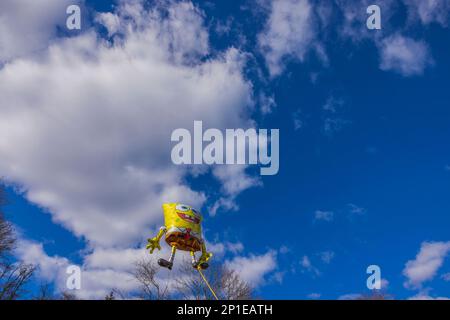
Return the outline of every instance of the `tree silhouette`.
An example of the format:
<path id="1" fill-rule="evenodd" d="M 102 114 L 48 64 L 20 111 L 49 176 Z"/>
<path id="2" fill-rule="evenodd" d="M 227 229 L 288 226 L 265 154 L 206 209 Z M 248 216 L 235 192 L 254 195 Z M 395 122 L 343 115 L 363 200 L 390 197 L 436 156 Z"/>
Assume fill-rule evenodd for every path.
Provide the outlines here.
<path id="1" fill-rule="evenodd" d="M 4 190 L 0 187 L 0 300 L 11 300 L 20 298 L 25 293 L 24 286 L 30 279 L 35 269 L 33 265 L 15 261 L 13 253 L 16 243 L 16 239 L 12 225 L 7 221 L 5 219 L 1 209 L 6 203 L 6 198 Z"/>

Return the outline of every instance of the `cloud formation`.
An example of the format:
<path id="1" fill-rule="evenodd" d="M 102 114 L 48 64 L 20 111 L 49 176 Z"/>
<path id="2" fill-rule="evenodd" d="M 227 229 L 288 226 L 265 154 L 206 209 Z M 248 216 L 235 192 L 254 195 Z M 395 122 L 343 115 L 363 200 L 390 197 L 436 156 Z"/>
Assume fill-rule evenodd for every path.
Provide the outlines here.
<path id="1" fill-rule="evenodd" d="M 247 256 L 239 256 L 232 259 L 233 260 L 226 261 L 225 265 L 231 269 L 238 272 L 240 277 L 254 287 L 262 285 L 266 280 L 265 276 L 269 273 L 273 271 L 277 268 L 277 252 L 270 250 L 266 253 L 261 255 L 257 255 L 251 254 Z"/>
<path id="2" fill-rule="evenodd" d="M 329 222 L 333 221 L 334 217 L 334 212 L 330 211 L 317 210 L 314 214 L 314 219 L 320 221 L 324 221 Z"/>
<path id="3" fill-rule="evenodd" d="M 65 26 L 67 17 L 66 10 L 69 5 L 82 4 L 81 0 L 42 0 L 38 1 L 32 0 L 2 0 L 0 3 L 0 66 L 5 62 L 12 60 L 18 57 L 26 57 L 32 55 L 38 54 L 48 46 L 57 36 L 57 27 Z"/>
<path id="4" fill-rule="evenodd" d="M 382 40 L 379 46 L 380 52 L 380 68 L 386 71 L 391 70 L 404 76 L 422 75 L 426 68 L 433 63 L 433 60 L 427 44 L 423 41 L 417 40 L 397 34 Z"/>
<path id="5" fill-rule="evenodd" d="M 251 85 L 242 76 L 243 58 L 239 51 L 230 49 L 202 62 L 196 58 L 209 50 L 201 15 L 193 5 L 185 2 L 146 11 L 138 1 L 121 6 L 114 19 L 120 22 L 111 44 L 103 40 L 92 30 L 74 38 L 65 39 L 50 46 L 44 58 L 16 60 L 4 66 L 0 73 L 0 93 L 2 97 L 0 127 L 0 172 L 8 182 L 20 186 L 30 201 L 48 210 L 56 221 L 94 245 L 109 246 L 126 246 L 137 240 L 152 225 L 161 221 L 160 204 L 165 201 L 181 201 L 200 207 L 206 199 L 203 193 L 192 190 L 182 179 L 189 169 L 172 165 L 170 159 L 170 133 L 176 128 L 192 126 L 194 119 L 201 119 L 209 126 L 218 128 L 244 126 L 248 120 L 244 114 L 251 103 Z M 244 187 L 224 186 L 234 194 Z"/>
<path id="6" fill-rule="evenodd" d="M 1 53 L 0 59 L 8 60 L 0 70 L 0 93 L 2 97 L 0 125 L 0 175 L 31 202 L 47 211 L 54 221 L 86 241 L 88 253 L 83 256 L 84 291 L 80 293 L 82 297 L 102 297 L 112 284 L 125 292 L 136 287 L 125 267 L 145 251 L 135 249 L 162 221 L 161 202 L 180 201 L 201 208 L 207 196 L 203 190 L 193 190 L 185 180 L 192 168 L 172 165 L 170 159 L 170 133 L 177 128 L 189 128 L 195 119 L 202 119 L 206 126 L 218 128 L 246 127 L 252 123 L 249 114 L 253 105 L 252 85 L 244 76 L 245 54 L 234 48 L 212 53 L 202 12 L 190 2 L 159 2 L 147 9 L 141 1 L 121 2 L 113 13 L 99 13 L 94 21 L 98 24 L 76 36 L 39 42 L 44 45 L 35 56 L 35 47 L 25 48 L 4 37 L 0 41 L 3 46 L 16 49 Z M 42 277 L 50 277 L 61 285 L 69 260 L 63 257 L 49 257 L 41 244 L 27 243 L 19 249 L 18 254 L 39 266 Z M 231 201 L 242 191 L 254 185 L 253 179 L 246 174 L 244 168 L 226 174 L 215 173 Z M 41 15 L 50 24 L 47 29 L 38 23 L 33 25 L 51 38 L 50 25 L 56 25 L 49 16 Z M 240 179 L 238 184 L 230 183 L 231 173 Z M 108 38 L 103 38 L 97 30 L 107 30 Z M 7 19 L 18 19 L 14 10 Z M 265 273 L 264 269 L 256 269 L 256 275 Z M 252 256 L 248 261 L 259 260 L 258 256 Z M 1 3 L 3 9 L 12 1 Z M 252 281 L 259 282 L 258 277 L 250 277 Z M 239 251 L 239 245 L 229 250 Z"/>
<path id="7" fill-rule="evenodd" d="M 450 2 L 445 0 L 403 0 L 408 9 L 408 13 L 410 21 L 420 21 L 423 25 L 428 25 L 432 23 L 437 23 L 442 26 L 447 27 L 449 22 L 450 6 Z"/>
<path id="8" fill-rule="evenodd" d="M 269 16 L 264 30 L 258 36 L 258 43 L 261 51 L 265 59 L 270 75 L 273 77 L 280 75 L 284 70 L 286 66 L 286 61 L 292 60 L 303 61 L 307 53 L 313 49 L 321 51 L 319 44 L 315 42 L 316 36 L 316 32 L 314 26 L 313 8 L 308 0 L 281 0 L 270 2 Z"/>
<path id="9" fill-rule="evenodd" d="M 437 272 L 442 265 L 445 258 L 450 251 L 450 242 L 423 242 L 419 251 L 414 260 L 411 260 L 407 262 L 403 271 L 403 274 L 407 279 L 404 286 L 415 288 L 420 288 L 424 282 L 432 280 L 436 275 Z"/>

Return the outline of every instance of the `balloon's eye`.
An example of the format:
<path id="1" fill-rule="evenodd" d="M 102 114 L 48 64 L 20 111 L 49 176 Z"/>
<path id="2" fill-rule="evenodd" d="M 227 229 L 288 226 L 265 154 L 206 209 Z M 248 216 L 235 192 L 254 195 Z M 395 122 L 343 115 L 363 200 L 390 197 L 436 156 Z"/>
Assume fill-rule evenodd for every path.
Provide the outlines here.
<path id="1" fill-rule="evenodd" d="M 191 208 L 189 206 L 181 204 L 180 204 L 176 206 L 176 209 L 180 211 L 189 211 Z"/>
<path id="2" fill-rule="evenodd" d="M 200 212 L 193 208 L 191 209 L 195 215 L 200 217 L 201 216 Z"/>

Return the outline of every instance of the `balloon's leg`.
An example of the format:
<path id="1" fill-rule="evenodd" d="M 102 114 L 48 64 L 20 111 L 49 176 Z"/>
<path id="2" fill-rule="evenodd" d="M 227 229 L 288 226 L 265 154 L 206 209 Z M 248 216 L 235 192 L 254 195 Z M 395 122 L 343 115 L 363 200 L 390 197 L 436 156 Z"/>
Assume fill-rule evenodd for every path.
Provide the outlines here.
<path id="1" fill-rule="evenodd" d="M 199 267 L 198 266 L 198 264 L 195 257 L 195 253 L 194 251 L 190 251 L 192 262 L 192 266 L 195 268 Z"/>
<path id="2" fill-rule="evenodd" d="M 192 264 L 193 268 L 198 269 L 200 267 L 202 269 L 207 269 L 209 266 L 210 265 L 206 262 L 197 261 L 195 257 L 195 253 L 192 251 L 191 250 Z"/>
<path id="3" fill-rule="evenodd" d="M 172 246 L 171 255 L 169 259 L 169 261 L 172 265 L 175 257 L 176 249 L 176 247 L 174 246 Z"/>
<path id="4" fill-rule="evenodd" d="M 206 269 L 210 266 L 209 265 L 206 261 L 208 260 L 211 255 L 211 254 L 208 253 L 206 249 L 205 243 L 203 241 L 201 249 L 202 253 L 202 254 L 200 258 L 198 263 L 202 269 Z"/>
<path id="5" fill-rule="evenodd" d="M 176 248 L 177 247 L 173 246 L 172 247 L 171 255 L 168 261 L 164 259 L 160 259 L 158 260 L 158 264 L 162 267 L 169 268 L 167 269 L 171 270 L 173 266 L 174 257 L 175 259 Z"/>

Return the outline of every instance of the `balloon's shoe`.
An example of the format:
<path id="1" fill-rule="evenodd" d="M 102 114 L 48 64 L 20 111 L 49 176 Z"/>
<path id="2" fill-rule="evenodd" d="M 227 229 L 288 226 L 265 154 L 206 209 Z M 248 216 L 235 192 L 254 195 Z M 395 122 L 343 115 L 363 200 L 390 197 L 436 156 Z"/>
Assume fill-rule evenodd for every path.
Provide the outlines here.
<path id="1" fill-rule="evenodd" d="M 209 266 L 209 264 L 205 262 L 199 264 L 197 261 L 196 263 L 194 263 L 192 264 L 193 268 L 197 269 L 200 265 L 200 268 L 204 270 L 208 268 Z"/>
<path id="2" fill-rule="evenodd" d="M 169 268 L 167 269 L 172 270 L 173 264 L 172 262 L 166 260 L 161 258 L 161 259 L 158 260 L 158 264 L 162 267 Z"/>

